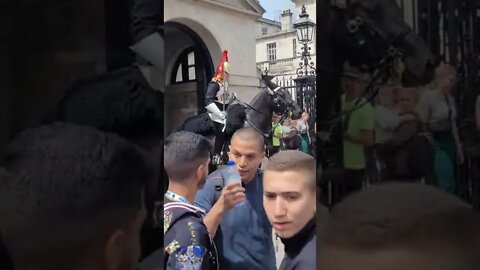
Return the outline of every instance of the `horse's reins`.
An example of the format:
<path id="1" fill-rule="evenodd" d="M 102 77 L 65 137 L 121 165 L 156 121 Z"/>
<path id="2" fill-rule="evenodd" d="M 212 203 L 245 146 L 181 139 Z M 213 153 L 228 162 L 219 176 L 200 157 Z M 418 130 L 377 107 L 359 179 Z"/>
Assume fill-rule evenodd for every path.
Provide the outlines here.
<path id="1" fill-rule="evenodd" d="M 379 36 L 385 40 L 389 43 L 390 47 L 386 52 L 384 56 L 380 59 L 376 65 L 376 71 L 374 71 L 374 76 L 369 82 L 366 88 L 362 91 L 362 95 L 356 101 L 353 107 L 349 110 L 341 112 L 330 120 L 320 122 L 334 124 L 341 120 L 345 115 L 350 115 L 354 112 L 373 100 L 377 95 L 380 88 L 378 86 L 373 92 L 371 96 L 366 99 L 366 101 L 359 105 L 359 104 L 362 99 L 362 97 L 366 97 L 371 90 L 376 85 L 376 81 L 383 75 L 385 75 L 382 79 L 379 85 L 383 85 L 387 81 L 391 75 L 388 71 L 389 66 L 386 67 L 386 71 L 384 69 L 383 71 L 388 73 L 384 74 L 382 72 L 382 66 L 385 67 L 388 58 L 394 57 L 400 53 L 394 46 L 401 40 L 411 32 L 411 30 L 408 26 L 397 36 L 390 40 L 385 36 L 382 32 L 372 25 L 366 16 L 362 16 L 362 19 L 366 20 L 369 27 L 375 34 Z M 320 69 L 316 68 L 325 73 L 345 77 L 345 74 L 342 72 L 333 72 Z"/>
<path id="2" fill-rule="evenodd" d="M 251 105 L 244 102 L 239 99 L 234 95 L 234 100 L 237 100 L 238 103 L 255 111 L 263 115 L 271 117 L 273 116 L 273 112 L 272 114 L 268 114 L 260 111 L 256 109 L 252 106 Z M 248 117 L 246 119 L 250 126 L 251 126 L 265 136 L 267 139 L 274 130 L 273 125 L 268 134 L 265 133 L 258 128 L 252 123 Z M 284 124 L 283 123 L 286 118 L 287 113 L 291 110 L 288 105 L 287 107 L 288 109 L 283 113 L 279 122 L 280 124 Z"/>

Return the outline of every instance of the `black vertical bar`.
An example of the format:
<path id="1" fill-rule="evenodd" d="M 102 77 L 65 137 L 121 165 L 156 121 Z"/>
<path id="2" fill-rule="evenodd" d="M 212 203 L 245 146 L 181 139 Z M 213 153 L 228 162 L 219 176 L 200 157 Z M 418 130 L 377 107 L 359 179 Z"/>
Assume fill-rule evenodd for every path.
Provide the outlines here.
<path id="1" fill-rule="evenodd" d="M 105 28 L 106 67 L 108 71 L 128 66 L 134 61 L 134 54 L 130 51 L 129 46 L 132 45 L 130 31 L 130 0 L 104 0 Z"/>
<path id="2" fill-rule="evenodd" d="M 433 53 L 436 55 L 440 55 L 440 49 L 439 42 L 440 44 L 439 29 L 439 22 L 438 1 L 436 0 L 429 0 L 428 21 L 429 19 L 429 30 L 430 42 L 429 44 L 432 49 Z"/>
<path id="3" fill-rule="evenodd" d="M 426 41 L 428 45 L 430 45 L 427 34 L 428 32 L 426 20 L 427 8 L 427 1 L 429 0 L 418 0 L 417 3 L 417 29 L 418 33 L 422 38 L 422 39 Z"/>
<path id="4" fill-rule="evenodd" d="M 208 83 L 206 68 L 198 68 L 201 67 L 207 66 L 207 65 L 204 58 L 202 57 L 201 56 L 201 49 L 196 46 L 194 48 L 195 74 L 196 74 L 197 89 L 204 89 Z M 205 91 L 197 91 L 197 111 L 200 115 L 200 113 L 204 113 L 206 111 L 205 106 Z"/>
<path id="5" fill-rule="evenodd" d="M 450 58 L 450 62 L 453 66 L 457 66 L 458 62 L 457 52 L 458 46 L 458 38 L 457 34 L 455 30 L 456 18 L 455 12 L 456 8 L 456 0 L 448 0 L 447 3 L 447 8 L 446 13 L 448 14 L 447 23 L 447 30 L 449 43 L 448 44 L 449 54 Z"/>
<path id="6" fill-rule="evenodd" d="M 412 10 L 413 24 L 413 28 L 416 33 L 418 33 L 418 23 L 417 0 L 412 0 Z"/>

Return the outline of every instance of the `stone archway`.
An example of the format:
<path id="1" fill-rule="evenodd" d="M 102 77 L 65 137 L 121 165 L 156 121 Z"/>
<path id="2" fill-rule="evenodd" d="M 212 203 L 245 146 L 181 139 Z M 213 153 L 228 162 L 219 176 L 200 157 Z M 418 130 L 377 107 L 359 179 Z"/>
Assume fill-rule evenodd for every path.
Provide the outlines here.
<path id="1" fill-rule="evenodd" d="M 166 68 L 165 85 L 165 135 L 167 135 L 180 126 L 186 118 L 204 112 L 204 98 L 208 81 L 212 78 L 215 70 L 215 58 L 219 59 L 221 54 L 220 48 L 217 42 L 208 30 L 198 23 L 188 18 L 180 18 L 167 21 L 164 26 L 166 44 L 165 45 L 165 64 Z"/>

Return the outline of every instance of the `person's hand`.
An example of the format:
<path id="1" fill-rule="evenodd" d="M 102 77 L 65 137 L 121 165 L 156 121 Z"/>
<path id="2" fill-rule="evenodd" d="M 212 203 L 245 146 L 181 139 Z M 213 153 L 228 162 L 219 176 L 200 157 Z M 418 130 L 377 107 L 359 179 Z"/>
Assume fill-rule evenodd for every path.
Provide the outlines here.
<path id="1" fill-rule="evenodd" d="M 227 184 L 222 191 L 221 195 L 219 199 L 219 203 L 221 204 L 223 211 L 227 211 L 231 209 L 236 205 L 241 202 L 244 201 L 245 197 L 245 188 L 241 187 L 241 184 L 238 182 L 234 182 Z"/>

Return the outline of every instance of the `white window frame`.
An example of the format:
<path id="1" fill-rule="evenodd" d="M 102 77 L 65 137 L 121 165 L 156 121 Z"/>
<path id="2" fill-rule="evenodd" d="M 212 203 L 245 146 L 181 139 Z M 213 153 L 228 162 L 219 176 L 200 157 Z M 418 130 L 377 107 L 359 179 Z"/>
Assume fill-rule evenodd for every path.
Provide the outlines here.
<path id="1" fill-rule="evenodd" d="M 277 59 L 276 54 L 276 42 L 271 42 L 273 43 L 267 43 L 267 59 L 268 61 L 272 61 Z"/>

